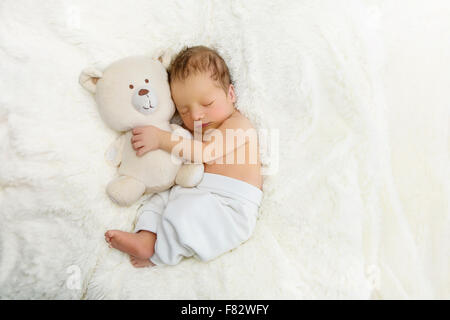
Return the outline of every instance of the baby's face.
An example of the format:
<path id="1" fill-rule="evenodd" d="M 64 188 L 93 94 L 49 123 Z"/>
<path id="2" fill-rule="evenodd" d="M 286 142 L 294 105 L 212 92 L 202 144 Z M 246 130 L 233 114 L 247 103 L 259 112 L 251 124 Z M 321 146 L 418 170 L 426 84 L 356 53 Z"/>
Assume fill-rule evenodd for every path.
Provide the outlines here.
<path id="1" fill-rule="evenodd" d="M 219 127 L 221 123 L 233 113 L 234 109 L 235 95 L 233 85 L 230 85 L 226 93 L 213 79 L 211 79 L 209 73 L 200 73 L 190 76 L 183 81 L 177 80 L 171 83 L 171 94 L 177 109 L 187 129 L 194 131 L 194 121 L 201 121 L 202 128 L 202 132 L 208 129 L 213 129 Z"/>

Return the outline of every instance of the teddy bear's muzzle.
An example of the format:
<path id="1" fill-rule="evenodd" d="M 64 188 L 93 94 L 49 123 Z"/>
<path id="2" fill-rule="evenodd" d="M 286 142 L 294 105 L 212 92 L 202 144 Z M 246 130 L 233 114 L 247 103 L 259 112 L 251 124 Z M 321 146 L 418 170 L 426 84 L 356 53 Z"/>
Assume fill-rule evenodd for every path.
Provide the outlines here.
<path id="1" fill-rule="evenodd" d="M 149 114 L 154 112 L 158 105 L 158 101 L 155 92 L 148 85 L 144 87 L 136 88 L 132 97 L 132 103 L 135 109 L 139 112 L 145 115 Z"/>

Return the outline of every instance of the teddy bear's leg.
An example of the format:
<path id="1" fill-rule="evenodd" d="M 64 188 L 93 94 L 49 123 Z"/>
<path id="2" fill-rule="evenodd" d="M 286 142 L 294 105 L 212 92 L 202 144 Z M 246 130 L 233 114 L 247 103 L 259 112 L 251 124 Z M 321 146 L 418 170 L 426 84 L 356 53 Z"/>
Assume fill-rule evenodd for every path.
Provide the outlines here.
<path id="1" fill-rule="evenodd" d="M 108 185 L 106 189 L 107 193 L 113 202 L 114 202 L 120 206 L 129 206 L 137 201 L 144 193 L 146 189 L 145 184 L 131 177 L 127 176 L 119 176 L 119 177 L 111 181 Z"/>

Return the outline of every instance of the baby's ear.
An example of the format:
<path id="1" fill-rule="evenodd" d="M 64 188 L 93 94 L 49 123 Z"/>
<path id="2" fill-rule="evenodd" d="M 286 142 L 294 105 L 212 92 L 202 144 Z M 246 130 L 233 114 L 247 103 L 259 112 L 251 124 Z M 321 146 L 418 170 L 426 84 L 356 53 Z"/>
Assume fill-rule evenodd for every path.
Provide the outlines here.
<path id="1" fill-rule="evenodd" d="M 169 66 L 171 61 L 171 53 L 168 51 L 164 51 L 158 58 L 158 59 L 167 70 Z"/>
<path id="2" fill-rule="evenodd" d="M 88 91 L 94 94 L 96 93 L 96 88 L 97 82 L 103 75 L 101 71 L 93 67 L 89 67 L 84 69 L 81 73 L 79 77 L 79 83 Z"/>

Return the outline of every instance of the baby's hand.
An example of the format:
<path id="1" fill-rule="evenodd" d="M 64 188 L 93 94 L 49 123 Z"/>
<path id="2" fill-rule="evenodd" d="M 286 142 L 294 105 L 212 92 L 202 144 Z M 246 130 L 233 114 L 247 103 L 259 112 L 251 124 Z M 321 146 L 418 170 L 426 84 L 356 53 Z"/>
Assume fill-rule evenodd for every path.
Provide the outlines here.
<path id="1" fill-rule="evenodd" d="M 150 151 L 154 150 L 159 149 L 159 133 L 158 135 L 160 129 L 154 126 L 150 125 L 151 126 L 140 127 L 134 128 L 132 131 L 133 137 L 132 135 L 131 141 L 133 149 L 137 151 L 136 154 L 137 156 L 141 156 Z"/>

